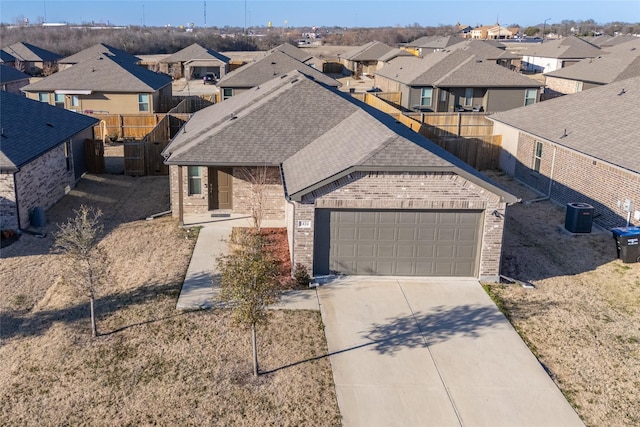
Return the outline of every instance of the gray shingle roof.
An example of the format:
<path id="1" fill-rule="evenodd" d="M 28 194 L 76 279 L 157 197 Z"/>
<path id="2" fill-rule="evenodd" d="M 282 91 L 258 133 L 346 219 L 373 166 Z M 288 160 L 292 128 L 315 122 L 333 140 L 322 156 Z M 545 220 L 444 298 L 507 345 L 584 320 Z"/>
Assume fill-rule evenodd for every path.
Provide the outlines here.
<path id="1" fill-rule="evenodd" d="M 411 42 L 405 44 L 405 46 L 410 47 L 430 49 L 443 49 L 448 47 L 459 43 L 464 41 L 465 39 L 461 37 L 457 36 L 423 36 Z"/>
<path id="2" fill-rule="evenodd" d="M 286 54 L 303 63 L 308 61 L 314 57 L 308 53 L 308 52 L 294 46 L 289 43 L 284 43 L 269 51 L 268 53 L 272 53 L 273 51 L 277 50 Z"/>
<path id="3" fill-rule="evenodd" d="M 2 131 L 0 138 L 0 170 L 12 172 L 44 153 L 64 142 L 74 135 L 98 123 L 97 119 L 49 105 L 44 103 L 28 99 L 23 96 L 0 91 L 0 124 Z"/>
<path id="4" fill-rule="evenodd" d="M 2 64 L 0 64 L 0 83 L 5 83 L 22 80 L 26 80 L 30 78 L 30 76 L 23 72 L 16 69 L 16 68 Z"/>
<path id="5" fill-rule="evenodd" d="M 63 64 L 76 64 L 85 60 L 97 57 L 101 54 L 116 57 L 120 60 L 128 60 L 134 63 L 138 63 L 141 59 L 124 51 L 102 43 L 99 43 L 88 48 L 59 60 L 58 63 Z"/>
<path id="6" fill-rule="evenodd" d="M 592 38 L 585 38 L 584 40 L 590 43 L 598 46 L 602 48 L 614 46 L 631 41 L 638 38 L 630 34 L 618 34 L 620 35 L 612 36 L 604 35 Z"/>
<path id="7" fill-rule="evenodd" d="M 288 75 L 280 77 L 196 113 L 165 150 L 168 164 L 214 166 L 282 165 L 288 194 L 300 193 L 353 167 L 377 170 L 395 167 L 402 171 L 417 169 L 451 171 L 458 173 L 499 194 L 509 197 L 480 174 L 444 150 L 387 115 L 364 104 L 343 93 L 320 84 L 295 71 Z"/>
<path id="8" fill-rule="evenodd" d="M 1 49 L 19 60 L 32 62 L 47 61 L 54 62 L 61 58 L 61 56 L 53 52 L 49 51 L 28 43 L 20 42 Z"/>
<path id="9" fill-rule="evenodd" d="M 207 49 L 195 43 L 175 53 L 160 61 L 163 63 L 173 63 L 184 62 L 196 59 L 215 59 L 225 63 L 229 63 L 230 59 L 222 54 L 211 49 Z"/>
<path id="10" fill-rule="evenodd" d="M 640 76 L 588 90 L 520 108 L 495 114 L 488 117 L 549 141 L 640 174 L 640 119 L 640 110 L 638 100 L 640 96 Z"/>
<path id="11" fill-rule="evenodd" d="M 379 41 L 372 41 L 372 42 L 359 46 L 340 55 L 341 58 L 353 61 L 377 61 L 393 49 L 393 48 Z"/>
<path id="12" fill-rule="evenodd" d="M 493 62 L 480 59 L 465 49 L 451 50 L 434 52 L 421 58 L 402 57 L 394 59 L 388 64 L 377 71 L 377 75 L 411 86 L 467 87 L 525 87 L 532 88 L 542 86 L 537 81 L 512 71 Z"/>
<path id="13" fill-rule="evenodd" d="M 87 60 L 22 88 L 23 91 L 30 92 L 64 90 L 90 90 L 98 92 L 129 93 L 152 93 L 163 87 L 171 84 L 171 76 L 151 71 L 141 66 L 102 54 L 95 58 Z"/>
<path id="14" fill-rule="evenodd" d="M 397 57 L 403 56 L 410 57 L 414 56 L 414 55 L 406 50 L 400 49 L 398 48 L 394 48 L 387 53 L 383 55 L 379 58 L 379 61 L 383 62 L 387 62 Z"/>
<path id="15" fill-rule="evenodd" d="M 635 38 L 635 40 L 612 47 L 609 54 L 603 55 L 593 58 L 585 59 L 569 67 L 564 68 L 548 73 L 547 76 L 556 77 L 572 80 L 605 84 L 618 80 L 638 76 L 640 76 L 640 38 Z"/>
<path id="16" fill-rule="evenodd" d="M 299 71 L 305 75 L 329 86 L 336 87 L 341 86 L 338 81 L 307 65 L 279 50 L 274 50 L 273 52 L 260 59 L 255 62 L 245 65 L 237 69 L 221 78 L 217 85 L 222 88 L 228 87 L 243 88 L 250 88 L 264 83 L 272 79 L 276 76 L 288 73 L 294 70 Z"/>
<path id="17" fill-rule="evenodd" d="M 16 62 L 16 58 L 10 54 L 4 51 L 5 50 L 0 50 L 0 63 Z"/>
<path id="18" fill-rule="evenodd" d="M 469 51 L 479 58 L 488 60 L 509 59 L 520 59 L 521 56 L 508 51 L 506 49 L 500 48 L 490 41 L 471 39 L 473 40 L 466 40 L 451 46 L 446 49 L 452 51 L 457 49 Z"/>
<path id="19" fill-rule="evenodd" d="M 574 59 L 593 58 L 602 54 L 600 48 L 575 36 L 571 36 L 560 39 L 547 41 L 540 44 L 528 46 L 522 53 L 523 56 L 542 57 L 546 58 L 569 59 Z"/>

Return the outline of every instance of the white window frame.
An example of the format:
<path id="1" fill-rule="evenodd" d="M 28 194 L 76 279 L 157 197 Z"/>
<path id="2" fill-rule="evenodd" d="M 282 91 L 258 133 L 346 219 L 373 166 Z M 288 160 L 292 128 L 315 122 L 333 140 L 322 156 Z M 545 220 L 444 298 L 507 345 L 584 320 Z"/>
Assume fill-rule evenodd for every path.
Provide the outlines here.
<path id="1" fill-rule="evenodd" d="M 139 112 L 150 112 L 150 98 L 149 94 L 138 94 L 138 104 Z"/>
<path id="2" fill-rule="evenodd" d="M 54 94 L 54 105 L 57 107 L 64 108 L 65 106 L 65 95 L 61 94 Z"/>
<path id="3" fill-rule="evenodd" d="M 535 104 L 537 101 L 537 89 L 526 89 L 525 92 L 525 100 L 524 104 L 525 106 Z M 531 97 L 530 94 L 534 94 Z"/>
<path id="4" fill-rule="evenodd" d="M 50 103 L 50 94 L 45 92 L 39 92 L 38 95 L 38 100 L 41 102 L 46 103 Z"/>
<path id="5" fill-rule="evenodd" d="M 433 88 L 429 87 L 424 87 L 426 88 L 421 88 L 420 107 L 430 107 L 432 106 L 433 98 Z M 428 95 L 425 94 L 428 93 Z"/>
<path id="6" fill-rule="evenodd" d="M 462 106 L 469 107 L 473 105 L 473 101 L 474 89 L 472 88 L 465 88 L 464 98 L 464 102 Z"/>
<path id="7" fill-rule="evenodd" d="M 541 166 L 543 155 L 543 143 L 540 141 L 535 141 L 533 155 L 532 170 L 537 173 L 540 173 Z"/>
<path id="8" fill-rule="evenodd" d="M 198 166 L 187 166 L 188 184 L 188 195 L 192 196 L 193 195 L 202 195 L 202 167 Z"/>
<path id="9" fill-rule="evenodd" d="M 233 96 L 233 88 L 223 88 L 222 91 L 222 100 L 225 100 Z"/>

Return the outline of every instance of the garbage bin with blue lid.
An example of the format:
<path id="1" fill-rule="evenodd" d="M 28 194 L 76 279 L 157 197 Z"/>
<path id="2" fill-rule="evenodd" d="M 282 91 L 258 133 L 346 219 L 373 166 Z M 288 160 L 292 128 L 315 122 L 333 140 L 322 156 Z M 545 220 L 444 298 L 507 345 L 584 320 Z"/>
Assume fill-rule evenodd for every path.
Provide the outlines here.
<path id="1" fill-rule="evenodd" d="M 613 228 L 612 230 L 613 236 L 616 241 L 617 255 L 624 263 L 631 263 L 640 262 L 640 226 L 635 227 L 627 227 Z"/>

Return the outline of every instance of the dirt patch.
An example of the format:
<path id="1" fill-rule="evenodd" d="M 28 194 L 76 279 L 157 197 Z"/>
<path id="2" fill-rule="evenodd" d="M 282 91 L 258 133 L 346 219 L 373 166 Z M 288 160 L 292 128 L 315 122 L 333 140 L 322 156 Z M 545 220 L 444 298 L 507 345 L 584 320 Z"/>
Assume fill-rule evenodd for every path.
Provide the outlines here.
<path id="1" fill-rule="evenodd" d="M 597 228 L 589 235 L 573 235 L 563 231 L 565 208 L 547 200 L 530 204 L 516 204 L 508 208 L 506 217 L 502 269 L 503 274 L 536 285 L 534 290 L 515 285 L 492 285 L 489 289 L 500 301 L 512 322 L 587 425 L 592 426 L 640 426 L 640 263 L 625 264 L 616 258 L 615 242 L 610 233 Z M 514 194 L 526 201 L 540 196 L 521 184 L 505 176 L 494 174 L 493 178 Z"/>
<path id="2" fill-rule="evenodd" d="M 269 328 L 259 334 L 260 369 L 269 373 L 256 379 L 252 377 L 250 339 L 248 332 L 231 327 L 227 311 L 177 312 L 175 306 L 198 232 L 181 229 L 170 216 L 147 222 L 146 217 L 169 209 L 169 185 L 167 177 L 134 178 L 121 175 L 86 175 L 73 191 L 47 212 L 48 224 L 39 231 L 47 236 L 40 238 L 26 234 L 2 251 L 0 283 L 0 419 L 8 425 L 38 425 L 44 420 L 50 425 L 339 425 L 340 421 L 320 315 L 316 312 L 275 312 Z M 109 284 L 98 296 L 96 303 L 99 337 L 91 340 L 88 304 L 65 279 L 66 266 L 62 257 L 51 253 L 57 223 L 68 219 L 81 204 L 98 207 L 104 212 L 105 235 L 100 244 L 106 250 L 109 262 Z"/>

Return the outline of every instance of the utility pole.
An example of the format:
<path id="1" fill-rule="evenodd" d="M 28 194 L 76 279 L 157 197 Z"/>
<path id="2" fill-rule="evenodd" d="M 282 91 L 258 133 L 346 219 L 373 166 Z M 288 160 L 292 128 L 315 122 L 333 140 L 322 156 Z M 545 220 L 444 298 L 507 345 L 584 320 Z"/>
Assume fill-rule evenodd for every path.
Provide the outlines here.
<path id="1" fill-rule="evenodd" d="M 206 1 L 204 1 L 204 25 L 205 29 L 207 25 L 206 18 Z"/>
<path id="2" fill-rule="evenodd" d="M 545 37 L 546 26 L 546 22 L 550 20 L 552 18 L 548 18 L 544 20 L 543 25 L 543 29 L 542 42 L 540 43 L 544 43 Z"/>

